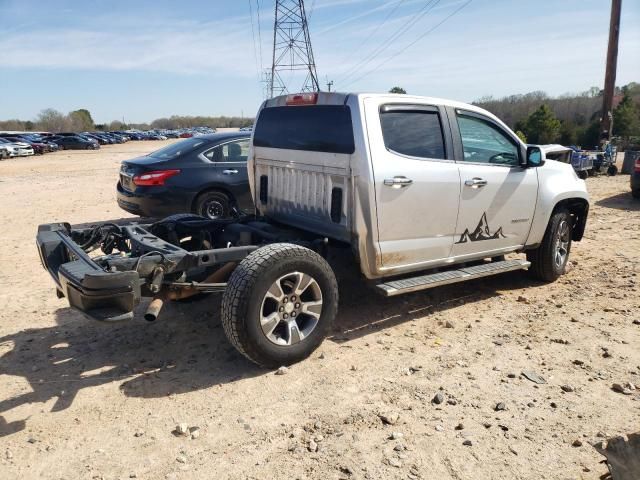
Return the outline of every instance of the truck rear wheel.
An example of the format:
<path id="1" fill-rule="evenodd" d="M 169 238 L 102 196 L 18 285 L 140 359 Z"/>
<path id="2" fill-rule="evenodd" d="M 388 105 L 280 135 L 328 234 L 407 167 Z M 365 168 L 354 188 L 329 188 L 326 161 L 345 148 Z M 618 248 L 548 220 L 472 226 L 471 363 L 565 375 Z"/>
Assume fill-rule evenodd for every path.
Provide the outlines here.
<path id="1" fill-rule="evenodd" d="M 572 234 L 572 219 L 568 211 L 563 209 L 553 213 L 550 220 L 542 242 L 538 248 L 534 250 L 527 251 L 527 258 L 532 264 L 528 271 L 537 279 L 546 282 L 553 282 L 563 274 L 568 260 L 571 246 Z"/>
<path id="2" fill-rule="evenodd" d="M 338 287 L 334 273 L 326 261 L 318 254 L 306 248 L 297 245 L 281 243 L 266 246 L 253 252 L 242 261 L 231 275 L 222 300 L 222 322 L 226 335 L 239 352 L 258 365 L 273 368 L 294 363 L 308 357 L 322 342 L 329 332 L 337 311 L 338 301 Z"/>

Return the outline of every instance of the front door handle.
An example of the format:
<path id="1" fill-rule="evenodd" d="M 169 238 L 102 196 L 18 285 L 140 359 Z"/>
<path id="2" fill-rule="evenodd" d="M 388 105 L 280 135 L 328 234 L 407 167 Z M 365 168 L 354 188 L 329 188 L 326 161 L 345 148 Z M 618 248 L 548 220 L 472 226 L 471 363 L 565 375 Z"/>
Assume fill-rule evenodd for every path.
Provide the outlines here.
<path id="1" fill-rule="evenodd" d="M 483 179 L 478 177 L 474 177 L 473 179 L 467 180 L 465 181 L 465 185 L 474 188 L 479 188 L 483 187 L 487 185 L 487 181 Z"/>
<path id="2" fill-rule="evenodd" d="M 222 174 L 229 175 L 237 174 L 238 172 L 238 170 L 234 169 L 231 169 L 227 170 L 223 170 Z"/>
<path id="3" fill-rule="evenodd" d="M 385 179 L 383 182 L 385 186 L 389 186 L 395 188 L 402 188 L 411 185 L 414 181 L 403 176 L 396 176 L 390 179 Z"/>

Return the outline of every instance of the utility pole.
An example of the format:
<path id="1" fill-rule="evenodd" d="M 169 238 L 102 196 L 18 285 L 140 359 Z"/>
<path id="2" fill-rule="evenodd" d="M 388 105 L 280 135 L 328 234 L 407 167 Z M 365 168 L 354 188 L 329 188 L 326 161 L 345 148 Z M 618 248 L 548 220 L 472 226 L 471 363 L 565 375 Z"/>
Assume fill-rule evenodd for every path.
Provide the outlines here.
<path id="1" fill-rule="evenodd" d="M 616 76 L 620 22 L 622 0 L 612 0 L 611 14 L 609 36 L 606 65 L 605 81 L 601 122 L 600 131 L 600 141 L 605 141 L 611 139 L 611 134 L 613 119 L 612 115 Z"/>
<path id="2" fill-rule="evenodd" d="M 269 93 L 270 97 L 286 93 L 289 91 L 281 73 L 285 71 L 304 73 L 304 81 L 301 88 L 294 91 L 307 92 L 320 91 L 304 5 L 304 0 L 276 0 L 273 49 L 273 56 L 271 72 L 269 79 Z"/>
<path id="3" fill-rule="evenodd" d="M 327 86 L 328 92 L 331 92 L 332 90 L 333 84 L 334 86 L 334 81 L 332 80 L 327 82 Z"/>

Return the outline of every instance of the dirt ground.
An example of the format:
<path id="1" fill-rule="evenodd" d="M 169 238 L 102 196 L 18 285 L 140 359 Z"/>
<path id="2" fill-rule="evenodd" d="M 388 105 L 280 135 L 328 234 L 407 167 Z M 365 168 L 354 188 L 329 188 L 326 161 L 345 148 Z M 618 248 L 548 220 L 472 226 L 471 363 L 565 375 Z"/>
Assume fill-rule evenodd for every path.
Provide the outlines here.
<path id="1" fill-rule="evenodd" d="M 382 298 L 353 279 L 341 283 L 341 304 L 334 333 L 311 358 L 290 368 L 285 376 L 257 368 L 236 353 L 225 338 L 218 318 L 219 302 L 215 297 L 189 304 L 169 305 L 153 325 L 138 317 L 129 323 L 103 324 L 89 320 L 56 297 L 51 279 L 41 267 L 34 243 L 37 224 L 57 221 L 80 223 L 128 217 L 115 203 L 115 186 L 119 161 L 158 148 L 161 142 L 133 142 L 92 152 L 61 152 L 41 157 L 0 161 L 1 228 L 0 279 L 0 479 L 283 479 L 596 479 L 607 472 L 592 444 L 606 437 L 640 431 L 640 389 L 623 394 L 612 391 L 612 383 L 640 383 L 640 290 L 640 202 L 632 201 L 626 176 L 588 178 L 593 203 L 585 240 L 572 246 L 572 270 L 553 285 L 536 284 L 520 272 L 391 299 Z M 193 435 L 179 436 L 172 433 L 180 422 L 193 429 Z M 538 385 L 521 374 L 530 371 L 547 379 Z M 431 401 L 440 392 L 443 403 Z"/>

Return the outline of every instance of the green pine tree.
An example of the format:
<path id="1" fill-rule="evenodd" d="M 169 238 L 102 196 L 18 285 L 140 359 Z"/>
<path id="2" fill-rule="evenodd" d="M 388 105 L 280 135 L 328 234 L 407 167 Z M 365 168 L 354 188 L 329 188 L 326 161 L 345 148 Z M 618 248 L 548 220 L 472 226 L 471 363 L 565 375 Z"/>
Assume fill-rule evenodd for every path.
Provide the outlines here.
<path id="1" fill-rule="evenodd" d="M 625 138 L 637 135 L 640 135 L 640 111 L 633 101 L 627 90 L 626 89 L 622 100 L 614 110 L 613 115 L 613 134 Z"/>
<path id="2" fill-rule="evenodd" d="M 530 143 L 539 144 L 549 144 L 559 140 L 561 123 L 547 104 L 543 104 L 526 119 L 525 133 Z"/>

